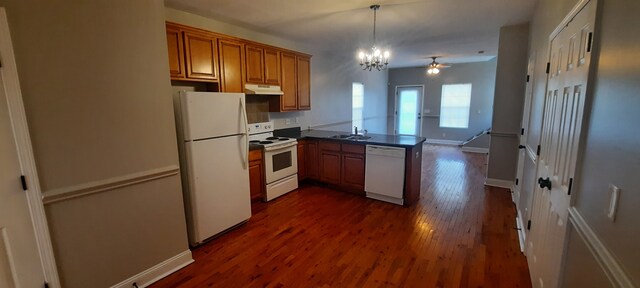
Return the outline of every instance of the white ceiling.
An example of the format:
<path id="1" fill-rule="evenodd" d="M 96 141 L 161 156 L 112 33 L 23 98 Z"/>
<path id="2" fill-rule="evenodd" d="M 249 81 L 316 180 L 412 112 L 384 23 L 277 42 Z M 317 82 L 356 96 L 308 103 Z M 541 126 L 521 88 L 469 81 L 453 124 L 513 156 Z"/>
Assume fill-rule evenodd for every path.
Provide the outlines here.
<path id="1" fill-rule="evenodd" d="M 377 38 L 379 48 L 388 48 L 392 53 L 390 67 L 405 67 L 427 65 L 430 61 L 429 56 L 444 56 L 439 62 L 455 63 L 485 61 L 493 58 L 497 53 L 499 30 L 501 26 L 524 23 L 530 20 L 537 0 L 334 0 L 166 0 L 166 5 L 170 7 L 204 16 L 212 17 L 225 22 L 305 43 L 311 47 L 338 53 L 352 53 L 355 60 L 358 48 L 369 49 L 372 44 L 373 12 L 368 8 L 372 4 L 381 4 L 377 17 Z M 482 49 L 485 54 L 477 54 Z"/>

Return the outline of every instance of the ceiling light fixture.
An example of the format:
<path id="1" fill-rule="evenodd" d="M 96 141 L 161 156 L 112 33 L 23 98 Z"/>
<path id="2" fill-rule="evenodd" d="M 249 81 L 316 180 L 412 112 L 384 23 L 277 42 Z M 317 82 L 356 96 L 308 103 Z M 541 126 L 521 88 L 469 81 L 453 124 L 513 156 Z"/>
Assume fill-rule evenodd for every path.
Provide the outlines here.
<path id="1" fill-rule="evenodd" d="M 360 51 L 358 55 L 360 60 L 360 65 L 363 70 L 371 71 L 375 69 L 379 71 L 383 70 L 387 67 L 390 55 L 390 52 L 387 50 L 383 52 L 376 47 L 376 17 L 377 11 L 380 7 L 380 5 L 376 4 L 369 7 L 374 11 L 373 34 L 373 45 L 369 53 L 365 53 L 364 51 Z"/>
<path id="2" fill-rule="evenodd" d="M 449 65 L 444 65 L 440 63 L 436 62 L 436 58 L 438 58 L 437 56 L 435 57 L 430 57 L 434 60 L 427 66 L 427 75 L 436 75 L 440 73 L 440 69 L 449 67 Z"/>

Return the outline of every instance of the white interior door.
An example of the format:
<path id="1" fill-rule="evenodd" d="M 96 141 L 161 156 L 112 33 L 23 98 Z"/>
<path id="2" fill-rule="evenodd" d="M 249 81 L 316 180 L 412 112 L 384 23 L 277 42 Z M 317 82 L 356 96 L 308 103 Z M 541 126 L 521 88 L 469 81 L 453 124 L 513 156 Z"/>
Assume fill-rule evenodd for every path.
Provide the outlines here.
<path id="1" fill-rule="evenodd" d="M 423 86 L 396 86 L 395 123 L 395 134 L 402 135 L 407 135 L 420 136 L 422 127 L 421 112 L 422 112 L 423 94 Z"/>
<path id="2" fill-rule="evenodd" d="M 26 195 L 22 188 L 20 178 L 22 174 L 11 116 L 8 109 L 3 76 L 0 86 L 0 221 L 0 287 L 41 287 L 45 281 L 44 273 Z"/>
<path id="3" fill-rule="evenodd" d="M 534 287 L 557 287 L 559 282 L 567 227 L 572 184 L 574 178 L 582 125 L 591 49 L 595 19 L 595 4 L 592 0 L 574 17 L 572 21 L 550 41 L 550 68 L 544 107 L 543 125 L 541 139 L 541 152 L 538 161 L 538 186 L 535 191 L 532 217 L 531 234 L 528 239 L 527 250 L 529 266 Z"/>

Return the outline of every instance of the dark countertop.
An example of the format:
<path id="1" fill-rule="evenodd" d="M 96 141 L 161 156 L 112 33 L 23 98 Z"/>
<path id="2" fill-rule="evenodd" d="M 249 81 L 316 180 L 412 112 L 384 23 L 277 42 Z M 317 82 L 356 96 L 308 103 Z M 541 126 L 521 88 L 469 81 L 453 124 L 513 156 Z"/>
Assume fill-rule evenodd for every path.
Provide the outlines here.
<path id="1" fill-rule="evenodd" d="M 420 144 L 426 140 L 424 137 L 377 134 L 370 133 L 366 134 L 372 138 L 363 140 L 358 140 L 340 139 L 330 138 L 331 136 L 336 135 L 349 134 L 346 132 L 319 130 L 308 130 L 300 131 L 299 129 L 291 128 L 289 129 L 283 129 L 274 131 L 274 135 L 284 137 L 295 138 L 299 140 L 302 139 L 309 138 L 327 140 L 344 142 L 348 142 L 356 144 L 367 144 L 380 145 L 404 147 L 411 147 Z"/>

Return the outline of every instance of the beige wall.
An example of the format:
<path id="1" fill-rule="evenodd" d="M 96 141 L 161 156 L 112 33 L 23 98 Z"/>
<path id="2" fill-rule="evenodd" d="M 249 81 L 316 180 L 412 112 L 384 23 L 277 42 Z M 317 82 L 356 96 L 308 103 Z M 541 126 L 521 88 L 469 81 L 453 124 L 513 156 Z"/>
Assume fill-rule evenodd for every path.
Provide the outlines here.
<path id="1" fill-rule="evenodd" d="M 491 135 L 487 174 L 487 178 L 511 182 L 515 181 L 515 177 L 518 158 L 518 146 L 525 91 L 527 70 L 527 55 L 529 43 L 529 23 L 503 27 L 500 30 L 500 36 L 496 75 L 495 93 L 494 98 Z"/>
<path id="2" fill-rule="evenodd" d="M 25 106 L 37 165 L 44 194 L 73 192 L 101 183 L 105 187 L 102 192 L 46 205 L 49 224 L 51 228 L 55 253 L 64 287 L 103 287 L 113 285 L 187 249 L 186 233 L 179 176 L 175 174 L 120 188 L 114 188 L 114 179 L 131 175 L 142 175 L 154 169 L 177 167 L 178 162 L 171 99 L 164 26 L 164 9 L 162 1 L 49 1 L 43 0 L 3 1 L 0 5 L 6 7 L 12 35 Z"/>

